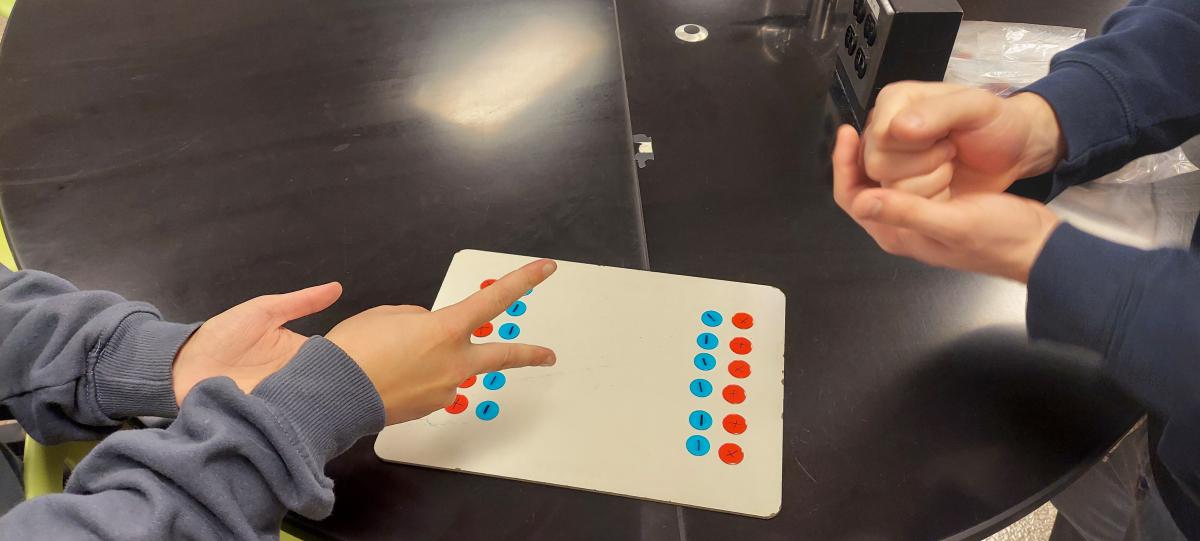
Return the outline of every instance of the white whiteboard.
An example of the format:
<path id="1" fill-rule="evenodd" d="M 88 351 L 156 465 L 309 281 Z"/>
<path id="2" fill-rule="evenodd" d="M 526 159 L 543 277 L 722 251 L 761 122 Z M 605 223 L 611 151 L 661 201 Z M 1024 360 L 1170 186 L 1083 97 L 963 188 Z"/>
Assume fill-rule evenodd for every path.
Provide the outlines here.
<path id="1" fill-rule="evenodd" d="M 383 460 L 549 484 L 760 517 L 772 517 L 780 510 L 782 489 L 782 436 L 785 296 L 771 287 L 559 261 L 558 272 L 520 301 L 525 304 L 493 320 L 492 333 L 476 342 L 505 341 L 498 336 L 505 324 L 516 324 L 521 332 L 512 340 L 554 348 L 559 362 L 553 368 L 525 368 L 505 372 L 502 387 L 497 376 L 480 375 L 470 387 L 458 389 L 468 406 L 456 415 L 442 409 L 423 419 L 384 429 L 374 450 Z M 478 290 L 484 280 L 499 277 L 536 258 L 467 250 L 455 255 L 433 309 L 455 303 Z M 748 344 L 750 353 L 736 355 L 730 347 Z M 732 433 L 724 427 L 727 415 L 740 415 L 746 423 L 729 418 Z M 738 392 L 729 385 L 740 386 L 746 398 L 738 404 Z M 752 327 L 740 329 L 748 320 L 738 314 L 752 315 Z"/>

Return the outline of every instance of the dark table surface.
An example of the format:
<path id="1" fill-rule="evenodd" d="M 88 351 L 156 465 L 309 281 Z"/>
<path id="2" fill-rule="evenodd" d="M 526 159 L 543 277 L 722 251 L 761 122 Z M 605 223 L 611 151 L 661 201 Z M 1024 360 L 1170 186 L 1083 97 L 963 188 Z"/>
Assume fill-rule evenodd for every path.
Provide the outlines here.
<path id="1" fill-rule="evenodd" d="M 339 493 L 334 516 L 311 529 L 339 538 L 576 539 L 852 539 L 981 537 L 1038 505 L 1093 463 L 1133 422 L 1138 411 L 1096 374 L 1094 358 L 1026 344 L 1023 333 L 1024 289 L 1014 284 L 930 268 L 884 255 L 832 203 L 828 159 L 830 132 L 841 116 L 832 88 L 832 33 L 825 3 L 804 1 L 616 0 L 619 33 L 607 0 L 479 2 L 439 0 L 343 4 L 223 1 L 204 4 L 172 2 L 21 2 L 13 15 L 0 58 L 0 195 L 16 251 L 23 264 L 60 273 L 80 283 L 155 301 L 173 318 L 199 318 L 247 296 L 338 278 L 348 283 L 348 297 L 325 317 L 300 323 L 310 331 L 371 303 L 431 301 L 451 253 L 466 246 L 636 267 L 649 263 L 654 270 L 778 285 L 789 295 L 783 507 L 779 517 L 767 521 L 537 485 L 382 464 L 366 440 L 328 466 Z M 964 1 L 967 18 L 1084 26 L 1094 30 L 1118 2 L 979 1 Z M 653 136 L 656 158 L 633 179 L 630 129 Z M 511 98 L 478 111 L 452 107 L 479 87 Z M 682 44 L 672 32 L 683 23 L 705 24 L 712 36 L 700 44 Z M 522 66 L 539 61 L 568 67 L 521 72 Z M 766 15 L 788 15 L 765 27 L 757 20 Z M 529 86 L 505 83 L 512 70 Z"/>

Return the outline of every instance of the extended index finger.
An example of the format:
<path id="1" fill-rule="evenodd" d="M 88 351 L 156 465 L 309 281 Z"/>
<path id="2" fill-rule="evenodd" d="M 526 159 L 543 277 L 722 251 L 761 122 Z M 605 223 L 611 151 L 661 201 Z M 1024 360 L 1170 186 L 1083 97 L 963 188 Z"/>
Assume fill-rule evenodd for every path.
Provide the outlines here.
<path id="1" fill-rule="evenodd" d="M 543 259 L 526 265 L 506 275 L 489 286 L 484 288 L 460 302 L 437 311 L 438 316 L 446 318 L 451 325 L 468 333 L 499 315 L 529 290 L 540 284 L 558 268 L 553 260 Z"/>

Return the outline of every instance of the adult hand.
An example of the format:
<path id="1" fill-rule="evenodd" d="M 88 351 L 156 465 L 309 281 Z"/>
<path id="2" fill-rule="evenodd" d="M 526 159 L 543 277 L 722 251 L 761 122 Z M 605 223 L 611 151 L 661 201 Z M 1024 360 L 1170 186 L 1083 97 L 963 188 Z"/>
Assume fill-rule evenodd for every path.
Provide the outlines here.
<path id="1" fill-rule="evenodd" d="M 495 343 L 476 345 L 469 340 L 473 331 L 497 316 L 528 291 L 549 277 L 557 268 L 553 261 L 540 260 L 516 270 L 459 303 L 434 312 L 416 306 L 383 306 L 371 309 L 345 320 L 325 336 L 356 361 L 375 386 L 385 405 L 387 425 L 396 424 L 422 417 L 435 410 L 449 406 L 455 398 L 457 385 L 470 376 L 482 373 L 528 366 L 548 366 L 556 363 L 555 353 L 549 349 L 532 345 Z"/>
<path id="2" fill-rule="evenodd" d="M 1030 270 L 1060 220 L 1048 209 L 1039 203 L 1007 194 L 974 193 L 940 202 L 894 189 L 879 188 L 867 177 L 858 160 L 860 139 L 853 127 L 843 126 L 839 129 L 833 158 L 835 198 L 839 206 L 858 222 L 887 253 L 909 257 L 933 265 L 1000 276 L 1027 283 Z"/>
<path id="3" fill-rule="evenodd" d="M 174 389 L 177 403 L 182 404 L 191 388 L 203 380 L 217 376 L 229 377 L 247 394 L 262 380 L 287 364 L 296 354 L 307 338 L 282 327 L 287 322 L 322 311 L 334 303 L 342 294 L 342 286 L 336 282 L 285 294 L 261 296 L 238 305 L 208 320 L 190 337 L 177 354 L 173 368 Z"/>
<path id="4" fill-rule="evenodd" d="M 942 199 L 968 193 L 1001 193 L 1017 180 L 1051 171 L 1065 154 L 1065 147 L 1055 113 L 1044 99 L 1034 93 L 1024 93 L 1005 99 L 982 90 L 944 83 L 902 82 L 887 86 L 880 93 L 864 134 L 863 162 L 867 176 L 883 185 L 924 197 Z"/>

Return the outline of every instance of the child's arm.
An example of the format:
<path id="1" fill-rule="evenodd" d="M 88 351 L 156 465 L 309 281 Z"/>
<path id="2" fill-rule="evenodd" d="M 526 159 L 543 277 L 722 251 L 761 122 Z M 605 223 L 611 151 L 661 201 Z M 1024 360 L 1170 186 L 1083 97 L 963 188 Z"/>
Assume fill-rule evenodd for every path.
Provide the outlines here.
<path id="1" fill-rule="evenodd" d="M 79 291 L 66 281 L 45 273 L 29 271 L 14 273 L 0 266 L 0 400 L 35 438 L 43 443 L 95 439 L 114 430 L 121 420 L 136 415 L 173 417 L 178 409 L 172 387 L 172 364 L 179 348 L 198 326 L 164 322 L 152 305 L 130 302 L 111 292 Z"/>
<path id="2" fill-rule="evenodd" d="M 329 514 L 333 502 L 332 481 L 323 475 L 325 462 L 348 448 L 356 439 L 383 428 L 385 408 L 370 380 L 338 347 L 321 338 L 311 338 L 287 366 L 262 382 L 250 395 L 244 394 L 229 378 L 211 378 L 191 389 L 177 418 L 168 429 L 123 430 L 108 437 L 74 471 L 64 494 L 47 495 L 22 504 L 0 518 L 0 540 L 53 539 L 234 539 L 277 538 L 281 519 L 288 509 L 318 520 Z"/>
<path id="3" fill-rule="evenodd" d="M 242 539 L 274 537 L 287 510 L 320 519 L 333 509 L 332 482 L 323 475 L 324 464 L 362 436 L 391 424 L 418 418 L 453 402 L 459 382 L 473 374 L 556 362 L 552 350 L 514 343 L 471 344 L 471 331 L 490 320 L 555 271 L 553 263 L 539 260 L 505 277 L 456 305 L 434 312 L 411 306 L 382 306 L 343 321 L 324 337 L 309 338 L 285 367 L 263 380 L 247 396 L 228 378 L 208 378 L 189 390 L 177 420 L 166 430 L 121 431 L 108 437 L 83 461 L 71 477 L 66 494 L 44 496 L 20 505 L 0 519 L 0 540 L 100 538 L 105 539 Z"/>

